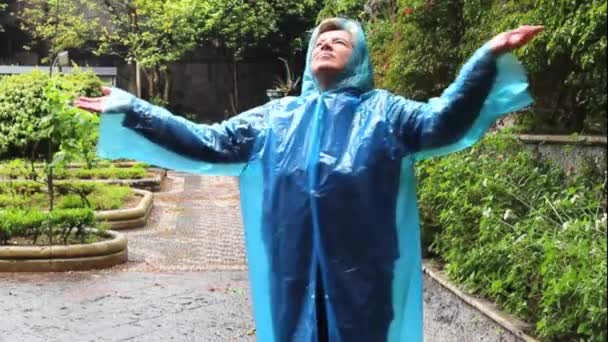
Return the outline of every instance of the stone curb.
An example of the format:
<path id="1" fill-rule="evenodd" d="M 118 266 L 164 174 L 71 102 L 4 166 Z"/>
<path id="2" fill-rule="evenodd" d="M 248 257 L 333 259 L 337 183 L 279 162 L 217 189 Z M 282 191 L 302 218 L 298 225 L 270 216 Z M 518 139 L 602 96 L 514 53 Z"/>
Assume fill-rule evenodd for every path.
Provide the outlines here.
<path id="1" fill-rule="evenodd" d="M 155 177 L 148 178 L 134 179 L 88 179 L 76 180 L 79 182 L 94 182 L 106 184 L 128 186 L 134 188 L 151 191 L 160 191 L 163 187 L 165 183 L 167 175 L 167 170 L 163 169 L 148 169 L 157 174 Z M 55 182 L 61 182 L 64 180 L 58 180 Z"/>
<path id="2" fill-rule="evenodd" d="M 608 137 L 597 136 L 555 135 L 542 135 L 522 134 L 518 135 L 518 139 L 523 142 L 530 143 L 535 143 L 539 144 L 544 143 L 578 145 L 601 145 L 606 146 L 608 143 Z"/>
<path id="3" fill-rule="evenodd" d="M 142 163 L 134 162 L 112 162 L 111 165 L 118 168 L 129 168 Z M 75 162 L 77 163 L 70 163 L 65 166 L 68 168 L 82 168 L 86 166 L 86 164 L 85 163 L 81 163 Z M 152 169 L 155 167 L 151 167 L 147 169 Z"/>
<path id="4" fill-rule="evenodd" d="M 153 206 L 153 194 L 147 190 L 131 189 L 136 193 L 142 195 L 142 198 L 138 205 L 134 208 L 114 210 L 104 211 L 97 211 L 95 214 L 95 218 L 99 221 L 109 224 L 111 230 L 117 230 L 137 228 L 144 226 L 147 222 Z"/>
<path id="5" fill-rule="evenodd" d="M 167 176 L 167 170 L 163 169 L 150 169 L 155 173 L 157 173 L 157 176 L 149 178 L 135 179 L 84 179 L 54 180 L 54 184 L 59 184 L 67 182 L 93 182 L 114 185 L 120 185 L 127 186 L 144 190 L 155 191 L 161 191 L 164 186 Z M 8 182 L 8 180 L 0 179 L 0 185 L 4 182 Z"/>
<path id="6" fill-rule="evenodd" d="M 105 232 L 114 239 L 107 241 L 103 241 L 90 244 L 43 246 L 38 247 L 30 246 L 19 247 L 11 246 L 0 247 L 0 272 L 57 272 L 107 268 L 127 261 L 128 257 L 127 239 L 123 234 L 112 231 Z"/>
<path id="7" fill-rule="evenodd" d="M 539 342 L 536 339 L 528 335 L 525 331 L 531 331 L 533 326 L 522 321 L 515 317 L 503 312 L 497 308 L 496 304 L 484 299 L 474 297 L 465 293 L 452 283 L 435 267 L 429 261 L 423 261 L 423 272 L 430 278 L 452 293 L 485 316 L 489 318 L 500 326 L 525 342 Z"/>

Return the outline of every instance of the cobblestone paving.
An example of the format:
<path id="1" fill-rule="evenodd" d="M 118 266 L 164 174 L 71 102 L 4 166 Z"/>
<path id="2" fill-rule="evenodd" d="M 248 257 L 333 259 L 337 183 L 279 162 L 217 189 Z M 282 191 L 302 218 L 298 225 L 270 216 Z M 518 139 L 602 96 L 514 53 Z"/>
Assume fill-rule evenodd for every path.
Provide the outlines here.
<path id="1" fill-rule="evenodd" d="M 246 270 L 246 261 L 244 249 L 237 179 L 232 177 L 205 177 L 174 174 L 170 174 L 168 187 L 169 191 L 156 195 L 152 221 L 146 228 L 128 232 L 130 259 L 139 263 L 127 265 L 128 269 L 170 271 L 233 270 Z"/>
<path id="2" fill-rule="evenodd" d="M 0 274 L 0 342 L 109 341 L 255 341 L 247 277 L 237 180 L 230 177 L 203 177 L 171 173 L 166 191 L 155 195 L 155 205 L 149 225 L 145 228 L 126 232 L 129 239 L 129 263 L 109 269 L 96 271 L 46 274 Z"/>

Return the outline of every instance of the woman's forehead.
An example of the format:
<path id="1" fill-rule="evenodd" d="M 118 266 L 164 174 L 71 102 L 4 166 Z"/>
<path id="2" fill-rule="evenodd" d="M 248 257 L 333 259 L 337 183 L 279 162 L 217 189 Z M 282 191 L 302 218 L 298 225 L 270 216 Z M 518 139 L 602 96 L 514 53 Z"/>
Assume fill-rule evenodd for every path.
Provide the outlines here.
<path id="1" fill-rule="evenodd" d="M 332 31 L 327 31 L 322 33 L 318 35 L 317 41 L 334 39 L 335 38 L 339 38 L 346 39 L 350 41 L 352 41 L 352 37 L 350 33 L 348 31 L 344 30 L 330 30 Z"/>

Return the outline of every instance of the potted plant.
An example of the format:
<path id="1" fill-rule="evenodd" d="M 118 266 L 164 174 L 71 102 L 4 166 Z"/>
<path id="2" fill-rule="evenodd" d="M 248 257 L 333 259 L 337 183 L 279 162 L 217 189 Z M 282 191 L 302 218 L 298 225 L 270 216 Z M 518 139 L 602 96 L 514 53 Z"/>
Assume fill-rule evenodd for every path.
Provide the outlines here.
<path id="1" fill-rule="evenodd" d="M 286 59 L 279 57 L 278 59 L 282 61 L 284 65 L 286 73 L 286 77 L 285 79 L 277 77 L 274 83 L 275 87 L 267 90 L 267 95 L 270 100 L 278 99 L 287 96 L 295 94 L 298 84 L 300 80 L 300 77 L 294 80 L 288 63 Z"/>

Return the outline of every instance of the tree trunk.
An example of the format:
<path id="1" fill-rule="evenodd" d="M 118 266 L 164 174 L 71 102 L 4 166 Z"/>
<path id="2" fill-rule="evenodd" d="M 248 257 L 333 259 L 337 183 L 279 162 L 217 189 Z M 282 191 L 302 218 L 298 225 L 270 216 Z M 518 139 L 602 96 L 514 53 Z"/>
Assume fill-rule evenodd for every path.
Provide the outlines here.
<path id="1" fill-rule="evenodd" d="M 149 71 L 151 70 L 143 69 L 144 73 L 145 76 L 148 84 L 147 89 L 147 99 L 149 100 L 153 98 L 154 94 L 154 85 L 153 74 Z"/>
<path id="2" fill-rule="evenodd" d="M 167 103 L 169 103 L 172 83 L 171 82 L 171 73 L 168 67 L 162 70 L 164 84 L 163 95 L 163 100 Z"/>
<path id="3" fill-rule="evenodd" d="M 48 169 L 47 180 L 47 184 L 49 196 L 49 211 L 53 211 L 54 207 L 54 195 L 53 172 L 53 166 L 49 164 Z M 49 143 L 48 158 L 48 163 L 51 164 L 53 160 L 53 149 L 52 138 Z"/>
<path id="4" fill-rule="evenodd" d="M 152 94 L 151 99 L 155 99 L 159 97 L 160 93 L 159 85 L 160 81 L 160 76 L 159 72 L 158 67 L 155 66 L 153 69 L 153 90 Z"/>
<path id="5" fill-rule="evenodd" d="M 142 96 L 141 81 L 141 68 L 138 61 L 135 61 L 136 77 L 136 94 L 138 98 L 141 98 Z"/>
<path id="6" fill-rule="evenodd" d="M 233 113 L 235 116 L 238 112 L 239 104 L 238 100 L 239 96 L 238 81 L 238 65 L 237 60 L 233 58 L 233 84 L 234 94 L 233 109 Z"/>

